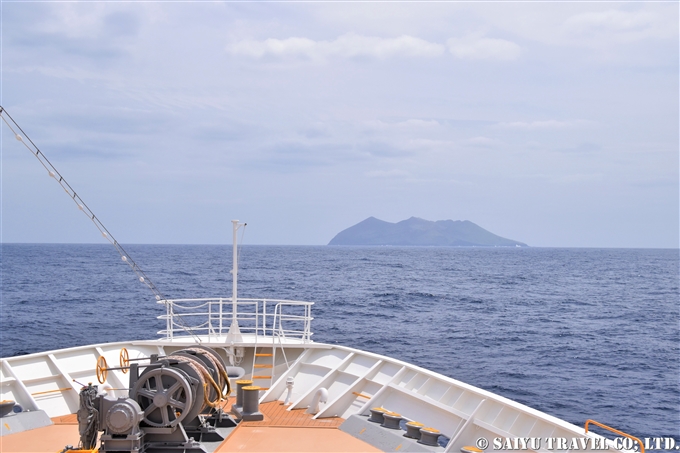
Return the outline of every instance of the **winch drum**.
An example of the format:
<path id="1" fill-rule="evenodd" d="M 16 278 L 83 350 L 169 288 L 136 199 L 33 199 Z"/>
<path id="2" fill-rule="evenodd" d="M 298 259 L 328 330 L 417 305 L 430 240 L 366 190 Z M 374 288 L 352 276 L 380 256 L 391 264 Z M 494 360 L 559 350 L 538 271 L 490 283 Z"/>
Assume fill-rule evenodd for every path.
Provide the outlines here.
<path id="1" fill-rule="evenodd" d="M 185 372 L 179 370 L 174 367 L 161 367 L 146 370 L 141 374 L 130 391 L 130 397 L 138 402 L 144 413 L 144 422 L 153 427 L 172 427 L 176 426 L 189 415 L 194 404 L 196 391 L 190 383 Z"/>

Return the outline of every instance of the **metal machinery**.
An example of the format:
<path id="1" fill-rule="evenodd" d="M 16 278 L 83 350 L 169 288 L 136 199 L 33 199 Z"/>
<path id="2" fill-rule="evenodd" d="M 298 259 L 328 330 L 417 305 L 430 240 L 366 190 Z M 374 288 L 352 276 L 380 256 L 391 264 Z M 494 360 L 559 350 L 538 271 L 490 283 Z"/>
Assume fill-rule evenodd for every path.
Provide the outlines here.
<path id="1" fill-rule="evenodd" d="M 121 368 L 107 368 L 105 360 L 98 362 L 97 375 L 102 384 L 108 370 L 117 369 L 130 372 L 129 397 L 112 398 L 105 393 L 98 394 L 98 386 L 88 385 L 80 391 L 80 407 L 77 413 L 82 449 L 94 449 L 101 430 L 99 452 L 172 453 L 206 453 L 200 442 L 220 441 L 224 439 L 214 428 L 235 426 L 235 422 L 221 410 L 230 391 L 229 377 L 242 377 L 243 369 L 227 367 L 221 357 L 212 349 L 198 345 L 161 357 L 152 355 L 145 364 L 131 362 L 125 350 L 121 351 Z"/>

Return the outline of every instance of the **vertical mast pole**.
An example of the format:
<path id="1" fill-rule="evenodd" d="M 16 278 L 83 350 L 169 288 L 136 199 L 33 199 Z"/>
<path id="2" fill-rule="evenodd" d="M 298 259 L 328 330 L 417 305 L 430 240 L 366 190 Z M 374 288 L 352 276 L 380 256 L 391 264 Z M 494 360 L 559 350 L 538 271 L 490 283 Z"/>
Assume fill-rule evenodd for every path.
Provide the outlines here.
<path id="1" fill-rule="evenodd" d="M 231 271 L 232 275 L 232 322 L 227 337 L 227 342 L 233 343 L 242 341 L 242 337 L 238 323 L 237 316 L 237 308 L 238 304 L 237 299 L 238 262 L 238 251 L 237 232 L 240 227 L 245 225 L 238 223 L 238 220 L 232 220 L 233 228 L 233 241 L 232 260 L 233 266 Z"/>
<path id="2" fill-rule="evenodd" d="M 237 240 L 238 220 L 232 220 L 233 226 L 233 239 L 232 262 L 233 266 L 232 271 L 232 290 L 233 312 L 233 322 L 237 322 L 236 318 L 237 306 L 237 283 L 238 265 Z"/>

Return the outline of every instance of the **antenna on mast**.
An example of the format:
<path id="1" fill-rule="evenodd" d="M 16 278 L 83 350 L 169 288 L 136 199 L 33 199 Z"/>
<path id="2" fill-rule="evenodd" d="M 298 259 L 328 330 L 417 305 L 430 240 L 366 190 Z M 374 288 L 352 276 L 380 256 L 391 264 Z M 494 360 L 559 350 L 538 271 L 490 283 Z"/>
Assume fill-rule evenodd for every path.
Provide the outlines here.
<path id="1" fill-rule="evenodd" d="M 232 220 L 233 228 L 233 239 L 232 262 L 233 266 L 231 271 L 232 275 L 232 321 L 228 332 L 227 339 L 227 343 L 237 343 L 243 341 L 238 322 L 237 314 L 238 306 L 237 290 L 238 276 L 238 247 L 237 232 L 239 228 L 246 226 L 246 223 L 239 224 L 237 220 Z"/>

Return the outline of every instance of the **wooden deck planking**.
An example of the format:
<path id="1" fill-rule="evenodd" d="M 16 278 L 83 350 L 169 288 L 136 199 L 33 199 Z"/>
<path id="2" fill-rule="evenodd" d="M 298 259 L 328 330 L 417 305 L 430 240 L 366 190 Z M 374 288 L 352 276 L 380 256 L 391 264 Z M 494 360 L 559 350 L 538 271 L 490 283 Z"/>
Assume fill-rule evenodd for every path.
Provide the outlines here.
<path id="1" fill-rule="evenodd" d="M 239 425 L 229 437 L 217 448 L 216 453 L 236 452 L 240 451 L 253 453 L 258 452 L 264 453 L 283 452 L 299 453 L 306 452 L 314 453 L 331 452 L 345 453 L 354 452 L 381 452 L 377 448 L 338 429 L 325 429 L 302 427 L 248 426 Z"/>
<path id="2" fill-rule="evenodd" d="M 288 412 L 287 407 L 281 401 L 274 401 L 272 402 L 264 403 L 260 405 L 260 411 L 264 416 L 264 421 L 241 422 L 241 425 L 254 427 L 259 426 L 264 426 L 321 428 L 337 428 L 345 420 L 338 417 L 314 419 L 312 414 L 306 413 L 306 409 L 295 409 Z"/>
<path id="3" fill-rule="evenodd" d="M 279 401 L 260 404 L 260 410 L 265 417 L 263 421 L 241 422 L 231 435 L 218 447 L 217 452 L 239 451 L 262 452 L 372 452 L 381 451 L 337 429 L 344 419 L 338 417 L 315 419 L 303 409 L 289 410 Z M 67 445 L 77 445 L 79 438 L 77 417 L 75 413 L 50 419 L 55 425 L 0 437 L 0 451 L 8 453 L 53 453 L 62 449 Z"/>
<path id="4" fill-rule="evenodd" d="M 52 417 L 51 420 L 55 425 L 78 425 L 77 414 L 71 414 L 67 415 L 55 417 Z"/>
<path id="5" fill-rule="evenodd" d="M 264 420 L 247 422 L 243 420 L 232 433 L 217 449 L 216 453 L 237 451 L 260 452 L 317 452 L 380 452 L 381 450 L 336 428 L 345 420 L 339 417 L 314 419 L 312 414 L 307 414 L 305 409 L 287 410 L 287 406 L 280 401 L 262 403 L 259 407 L 264 416 Z"/>
<path id="6" fill-rule="evenodd" d="M 35 429 L 7 435 L 0 437 L 0 452 L 5 453 L 52 453 L 62 451 L 66 445 L 70 445 L 74 446 L 78 445 L 80 439 L 78 426 L 73 424 L 57 424 Z"/>

